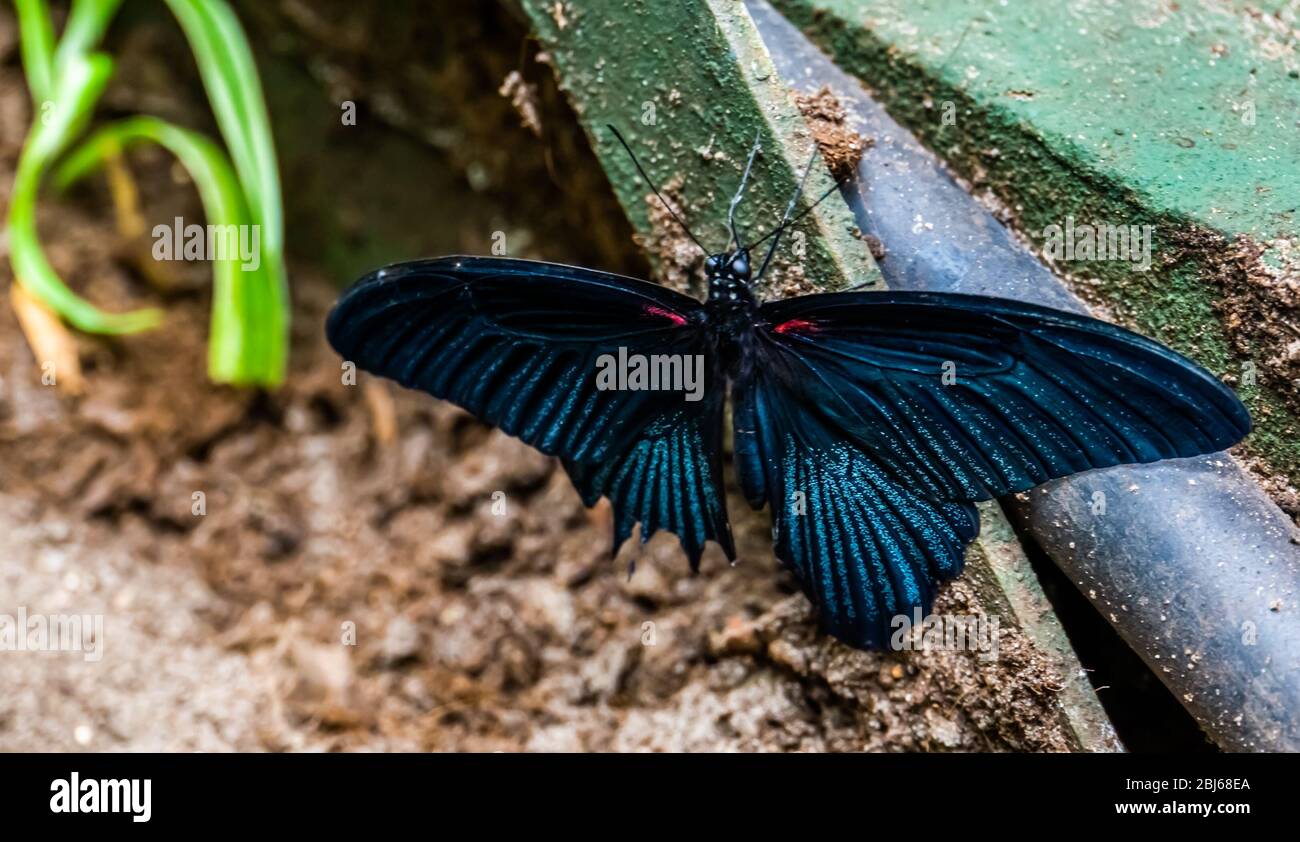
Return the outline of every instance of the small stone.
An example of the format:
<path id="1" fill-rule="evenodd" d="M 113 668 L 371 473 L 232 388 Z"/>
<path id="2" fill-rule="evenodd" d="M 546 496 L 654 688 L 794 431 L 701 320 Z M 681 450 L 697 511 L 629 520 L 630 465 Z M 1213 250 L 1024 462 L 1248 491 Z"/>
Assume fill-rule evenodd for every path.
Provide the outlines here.
<path id="1" fill-rule="evenodd" d="M 931 736 L 941 745 L 947 748 L 958 748 L 962 743 L 962 737 L 961 730 L 956 723 L 944 716 L 937 710 L 933 708 L 927 708 L 925 715 Z"/>
<path id="2" fill-rule="evenodd" d="M 599 649 L 594 656 L 586 661 L 580 669 L 585 691 L 591 696 L 600 699 L 607 700 L 618 692 L 623 682 L 624 677 L 633 664 L 632 649 L 626 641 L 615 639 L 608 642 Z"/>
<path id="3" fill-rule="evenodd" d="M 799 675 L 806 675 L 808 671 L 808 662 L 804 651 L 787 641 L 778 639 L 771 642 L 768 646 L 768 656 L 776 663 L 789 669 Z"/>
<path id="4" fill-rule="evenodd" d="M 51 548 L 46 548 L 41 550 L 37 562 L 38 566 L 43 572 L 50 573 L 56 573 L 62 570 L 66 561 L 68 554 L 62 550 Z"/>
<path id="5" fill-rule="evenodd" d="M 423 547 L 423 551 L 432 563 L 438 564 L 463 565 L 468 563 L 471 551 L 471 546 L 477 526 L 472 521 L 463 521 L 445 527 L 437 531 Z"/>
<path id="6" fill-rule="evenodd" d="M 498 517 L 482 513 L 487 511 L 489 507 L 483 506 L 480 511 L 477 530 L 472 543 L 472 557 L 476 561 L 498 556 L 509 555 L 519 531 L 519 524 L 510 518 Z"/>
<path id="7" fill-rule="evenodd" d="M 405 617 L 400 616 L 392 619 L 387 625 L 382 644 L 382 653 L 386 662 L 393 664 L 412 658 L 418 653 L 420 642 L 420 630 L 412 621 Z"/>
<path id="8" fill-rule="evenodd" d="M 122 612 L 129 610 L 135 601 L 136 595 L 135 590 L 129 586 L 123 588 L 113 595 L 112 600 L 112 605 L 115 611 Z"/>
<path id="9" fill-rule="evenodd" d="M 739 616 L 732 616 L 727 620 L 723 629 L 710 633 L 709 642 L 710 651 L 716 656 L 746 654 L 753 654 L 759 652 L 760 644 L 755 625 Z"/>
<path id="10" fill-rule="evenodd" d="M 423 710 L 428 710 L 434 706 L 435 701 L 424 681 L 419 676 L 411 675 L 400 683 L 400 692 L 404 698 Z"/>
<path id="11" fill-rule="evenodd" d="M 444 492 L 452 502 L 461 503 L 490 499 L 493 492 L 534 486 L 543 480 L 553 467 L 550 459 L 522 442 L 495 430 L 484 443 L 475 448 L 461 460 L 457 470 L 446 474 L 442 479 Z"/>
<path id="12" fill-rule="evenodd" d="M 289 651 L 290 663 L 293 668 L 296 680 L 290 694 L 291 700 L 315 703 L 336 703 L 345 699 L 352 682 L 352 666 L 346 648 L 335 645 L 326 645 L 304 640 L 294 640 Z"/>
<path id="13" fill-rule="evenodd" d="M 641 558 L 636 561 L 634 570 L 630 570 L 630 575 L 623 575 L 620 588 L 631 597 L 644 599 L 657 605 L 667 604 L 672 601 L 673 580 L 665 572 L 655 558 Z"/>

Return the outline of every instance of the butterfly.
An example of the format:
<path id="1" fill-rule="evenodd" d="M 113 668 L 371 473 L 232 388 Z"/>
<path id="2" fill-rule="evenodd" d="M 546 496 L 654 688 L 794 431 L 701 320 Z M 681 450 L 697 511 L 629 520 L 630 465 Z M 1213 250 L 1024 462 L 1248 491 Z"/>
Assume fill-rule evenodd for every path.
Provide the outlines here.
<path id="1" fill-rule="evenodd" d="M 1017 301 L 952 293 L 881 291 L 832 292 L 765 301 L 756 293 L 784 232 L 804 214 L 792 215 L 813 162 L 811 158 L 777 228 L 745 245 L 734 220 L 759 147 L 756 140 L 728 214 L 728 246 L 703 261 L 708 293 L 705 302 L 653 283 L 596 270 L 529 260 L 460 256 L 400 263 L 367 274 L 342 295 L 327 319 L 327 338 L 340 355 L 363 369 L 446 400 L 559 460 L 587 506 L 610 499 L 616 551 L 639 523 L 642 543 L 661 529 L 675 534 L 695 571 L 708 541 L 737 557 L 724 500 L 723 453 L 726 392 L 731 392 L 734 467 L 745 499 L 756 509 L 771 505 L 774 552 L 816 606 L 822 629 L 855 648 L 882 648 L 890 638 L 892 617 L 929 611 L 939 585 L 962 571 L 965 547 L 979 532 L 976 502 L 1028 490 L 1049 480 L 1096 468 L 1212 453 L 1234 445 L 1250 431 L 1250 416 L 1234 392 L 1198 365 L 1157 342 L 1104 321 Z M 703 375 L 703 387 L 689 393 L 673 375 L 694 366 Z M 623 138 L 614 131 L 652 191 L 663 200 Z M 698 241 L 665 200 L 664 206 L 698 246 Z M 771 240 L 756 270 L 750 255 Z"/>

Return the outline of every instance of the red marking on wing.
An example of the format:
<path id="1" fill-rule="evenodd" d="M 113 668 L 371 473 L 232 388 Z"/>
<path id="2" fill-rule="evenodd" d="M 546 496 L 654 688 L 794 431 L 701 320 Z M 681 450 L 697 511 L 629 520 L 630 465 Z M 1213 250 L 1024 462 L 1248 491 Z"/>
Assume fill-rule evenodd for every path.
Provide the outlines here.
<path id="1" fill-rule="evenodd" d="M 687 324 L 687 319 L 683 316 L 677 313 L 657 306 L 648 305 L 643 308 L 646 314 L 668 319 L 677 326 L 681 326 Z"/>
<path id="2" fill-rule="evenodd" d="M 774 329 L 777 334 L 784 334 L 790 332 L 797 332 L 801 331 L 814 332 L 818 330 L 818 325 L 812 321 L 801 319 L 792 319 L 777 325 Z"/>

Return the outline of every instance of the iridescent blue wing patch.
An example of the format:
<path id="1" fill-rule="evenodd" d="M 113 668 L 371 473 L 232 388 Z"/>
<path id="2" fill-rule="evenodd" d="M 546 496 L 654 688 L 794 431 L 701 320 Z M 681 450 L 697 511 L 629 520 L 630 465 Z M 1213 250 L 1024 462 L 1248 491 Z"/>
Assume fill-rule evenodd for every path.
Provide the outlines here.
<path id="1" fill-rule="evenodd" d="M 965 546 L 979 531 L 978 515 L 972 503 L 933 501 L 891 478 L 864 448 L 857 446 L 787 387 L 788 363 L 775 356 L 757 366 L 752 380 L 738 385 L 734 393 L 736 459 L 742 485 L 756 509 L 766 501 L 772 505 L 774 553 L 795 575 L 806 594 L 818 608 L 821 627 L 844 642 L 860 648 L 882 648 L 890 639 L 892 618 L 905 614 L 910 621 L 915 607 L 928 613 L 938 583 L 961 573 Z"/>

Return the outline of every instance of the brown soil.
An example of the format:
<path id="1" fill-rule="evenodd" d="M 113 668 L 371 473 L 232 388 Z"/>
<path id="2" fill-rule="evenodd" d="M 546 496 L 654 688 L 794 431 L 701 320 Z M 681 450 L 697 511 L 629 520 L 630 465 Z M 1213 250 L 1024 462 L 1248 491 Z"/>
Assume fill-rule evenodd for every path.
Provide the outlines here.
<path id="1" fill-rule="evenodd" d="M 796 102 L 814 136 L 823 157 L 832 175 L 838 180 L 851 179 L 855 177 L 858 165 L 866 151 L 871 147 L 873 140 L 862 135 L 851 128 L 847 122 L 845 109 L 829 87 L 825 86 L 815 93 L 795 93 Z"/>
<path id="2" fill-rule="evenodd" d="M 1216 233 L 1197 228 L 1181 232 L 1176 241 L 1185 252 L 1211 256 L 1204 274 L 1224 292 L 1216 304 L 1233 349 L 1246 361 L 1240 375 L 1230 375 L 1224 379 L 1234 386 L 1253 386 L 1241 380 L 1248 376 L 1277 390 L 1291 412 L 1300 414 L 1300 244 L 1283 238 L 1264 243 L 1242 236 L 1231 242 Z M 1248 446 L 1240 445 L 1232 450 L 1282 510 L 1300 524 L 1300 493 L 1287 474 L 1271 469 L 1264 459 L 1250 455 Z"/>
<path id="3" fill-rule="evenodd" d="M 673 215 L 684 216 L 680 196 L 683 180 L 678 176 L 659 187 L 663 198 L 672 204 L 673 212 L 669 211 L 653 191 L 645 193 L 644 200 L 651 229 L 650 236 L 635 235 L 636 242 L 650 258 L 655 279 L 660 283 L 685 294 L 702 297 L 706 291 L 702 282 L 705 255 L 683 230 Z"/>
<path id="4" fill-rule="evenodd" d="M 9 307 L 0 304 L 0 611 L 99 613 L 105 616 L 105 658 L 89 663 L 72 654 L 4 654 L 0 661 L 0 750 L 218 750 L 351 749 L 428 750 L 1063 750 L 1071 745 L 1060 724 L 1053 677 L 1017 630 L 1004 626 L 998 659 L 987 664 L 974 653 L 859 653 L 819 635 L 806 602 L 772 561 L 766 516 L 751 513 L 733 491 L 731 505 L 741 562 L 730 568 L 714 547 L 694 577 L 670 535 L 610 558 L 608 509 L 586 511 L 556 464 L 445 404 L 367 380 L 344 386 L 340 362 L 324 343 L 320 326 L 335 291 L 306 265 L 292 268 L 295 315 L 290 377 L 272 396 L 216 387 L 204 380 L 207 306 L 203 267 L 164 298 L 123 265 L 104 197 L 96 193 L 75 203 L 45 200 L 42 228 L 53 265 L 82 293 L 117 309 L 154 303 L 167 307 L 168 323 L 156 332 L 118 340 L 78 337 L 87 388 L 77 399 L 44 385 Z M 28 110 L 21 78 L 5 60 L 6 10 L 0 10 L 0 196 L 7 196 Z M 160 155 L 134 160 L 144 193 L 199 210 Z M 954 614 L 984 610 L 968 582 L 947 587 L 935 610 Z M 391 394 L 397 427 L 390 443 L 379 443 L 384 422 L 375 388 Z M 12 283 L 6 258 L 0 262 L 0 289 Z M 174 209 L 153 205 L 149 218 L 169 218 Z M 635 554 L 636 576 L 623 573 Z"/>
<path id="5" fill-rule="evenodd" d="M 773 569 L 765 522 L 732 499 L 742 562 L 733 569 L 714 551 L 693 577 L 670 535 L 639 551 L 636 576 L 622 575 L 635 546 L 611 560 L 607 511 L 587 512 L 553 462 L 448 406 L 413 393 L 394 394 L 400 436 L 390 446 L 377 445 L 362 388 L 342 386 L 338 361 L 320 339 L 320 322 L 333 292 L 299 270 L 293 375 L 283 390 L 267 398 L 212 387 L 202 381 L 204 302 L 174 302 L 164 331 L 119 342 L 83 339 L 88 393 L 73 401 L 44 386 L 8 310 L 0 312 L 0 368 L 6 384 L 0 409 L 2 610 L 104 612 L 107 655 L 98 665 L 65 656 L 6 659 L 6 690 L 0 697 L 0 749 L 282 749 L 286 748 L 668 750 L 1061 749 L 1069 746 L 1055 720 L 1053 685 L 1015 630 L 1004 631 L 1000 661 L 986 666 L 972 654 L 858 654 L 817 634 L 805 601 Z M 938 609 L 955 613 L 981 610 L 963 582 L 949 589 Z M 206 515 L 193 515 L 194 492 L 205 494 Z M 505 517 L 491 511 L 497 491 L 505 493 Z M 356 646 L 341 645 L 350 623 L 355 624 Z"/>
<path id="6" fill-rule="evenodd" d="M 1186 253 L 1197 251 L 1218 256 L 1208 274 L 1224 291 L 1223 299 L 1217 304 L 1235 352 L 1260 367 L 1253 374 L 1278 389 L 1291 410 L 1300 413 L 1300 244 L 1284 239 L 1261 243 L 1243 236 L 1231 242 L 1215 232 L 1194 229 L 1180 234 L 1176 243 Z"/>

